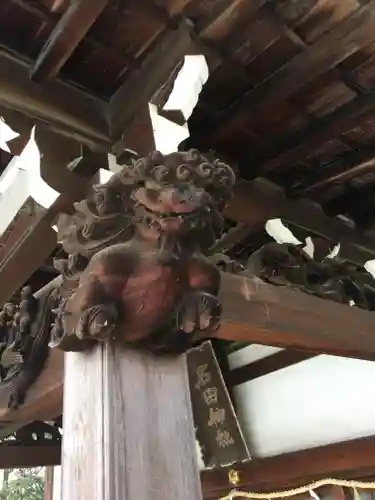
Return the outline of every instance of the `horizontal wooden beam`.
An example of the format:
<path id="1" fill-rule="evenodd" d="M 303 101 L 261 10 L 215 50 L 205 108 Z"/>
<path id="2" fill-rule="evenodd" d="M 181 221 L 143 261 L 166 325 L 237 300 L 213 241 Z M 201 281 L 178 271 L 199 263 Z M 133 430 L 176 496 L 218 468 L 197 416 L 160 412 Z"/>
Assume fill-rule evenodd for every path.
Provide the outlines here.
<path id="1" fill-rule="evenodd" d="M 224 213 L 226 217 L 232 220 L 246 224 L 248 228 L 248 237 L 252 234 L 263 230 L 267 220 L 274 218 L 280 218 L 290 222 L 304 229 L 309 233 L 329 239 L 336 243 L 340 241 L 340 257 L 361 266 L 367 261 L 375 258 L 375 239 L 364 236 L 358 231 L 338 220 L 328 217 L 318 205 L 309 200 L 295 200 L 286 198 L 284 191 L 275 185 L 261 179 L 257 179 L 251 182 L 239 181 L 235 187 L 235 193 L 233 198 Z"/>
<path id="2" fill-rule="evenodd" d="M 67 10 L 56 25 L 37 58 L 36 62 L 31 71 L 31 78 L 35 81 L 42 82 L 49 78 L 56 77 L 61 69 L 75 50 L 97 18 L 107 5 L 109 0 L 74 0 L 70 4 Z"/>
<path id="3" fill-rule="evenodd" d="M 9 393 L 3 385 L 0 389 L 0 436 L 5 436 L 11 432 L 15 431 L 15 426 L 20 427 L 32 421 L 38 420 L 45 421 L 50 421 L 59 417 L 62 413 L 63 386 L 64 368 L 64 353 L 60 351 L 51 349 L 50 354 L 45 367 L 37 381 L 33 384 L 27 394 L 25 403 L 16 410 L 8 409 Z"/>
<path id="4" fill-rule="evenodd" d="M 0 447 L 0 469 L 24 468 L 43 467 L 56 466 L 61 464 L 61 444 L 35 445 L 28 446 L 22 445 L 14 445 L 2 444 Z"/>
<path id="5" fill-rule="evenodd" d="M 222 284 L 219 298 L 223 304 L 222 324 L 215 337 L 226 340 L 271 345 L 315 353 L 320 353 L 371 360 L 375 360 L 375 338 L 374 333 L 375 313 L 321 299 L 302 293 L 263 283 L 258 279 L 252 279 L 226 273 L 222 273 Z M 26 404 L 15 411 L 6 409 L 9 395 L 5 389 L 0 390 L 0 422 L 11 424 L 33 420 L 47 420 L 58 415 L 61 408 L 63 377 L 63 351 L 51 350 L 46 368 L 28 393 Z"/>
<path id="6" fill-rule="evenodd" d="M 254 459 L 248 462 L 236 464 L 218 469 L 204 471 L 201 475 L 202 481 L 203 497 L 215 499 L 227 494 L 231 488 L 228 478 L 229 470 L 233 469 L 239 472 L 239 482 L 236 489 L 264 492 L 265 491 L 277 491 L 307 484 L 312 481 L 329 477 L 334 477 L 350 479 L 361 478 L 375 475 L 375 436 L 344 442 L 272 457 L 263 459 Z"/>
<path id="7" fill-rule="evenodd" d="M 315 297 L 310 295 L 285 288 L 267 284 L 256 278 L 248 278 L 223 272 L 220 293 L 220 299 L 223 305 L 222 324 L 215 337 L 228 340 L 270 345 L 316 353 L 320 353 L 371 360 L 375 360 L 375 338 L 374 334 L 375 312 L 367 311 Z"/>
<path id="8" fill-rule="evenodd" d="M 110 143 L 106 118 L 106 103 L 88 95 L 73 86 L 57 81 L 51 82 L 42 86 L 30 80 L 28 64 L 16 59 L 3 51 L 0 55 L 0 66 L 2 70 L 0 74 L 0 104 L 7 108 L 18 110 L 27 115 L 47 123 L 89 145 L 98 148 L 99 145 L 109 148 Z"/>
<path id="9" fill-rule="evenodd" d="M 226 382 L 231 386 L 235 386 L 280 370 L 317 356 L 313 353 L 290 350 L 283 350 L 274 354 L 247 364 L 229 371 L 226 374 Z"/>

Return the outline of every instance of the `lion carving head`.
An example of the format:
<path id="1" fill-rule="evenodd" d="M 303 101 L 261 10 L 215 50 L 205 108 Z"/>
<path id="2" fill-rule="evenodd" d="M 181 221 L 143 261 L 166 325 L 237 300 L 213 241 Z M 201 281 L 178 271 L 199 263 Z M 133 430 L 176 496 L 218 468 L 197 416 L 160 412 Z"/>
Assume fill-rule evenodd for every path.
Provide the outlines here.
<path id="1" fill-rule="evenodd" d="M 196 150 L 165 155 L 157 151 L 151 152 L 148 156 L 134 160 L 117 173 L 105 184 L 94 187 L 89 198 L 75 205 L 76 213 L 72 216 L 62 216 L 58 222 L 59 238 L 66 252 L 77 253 L 88 256 L 104 246 L 128 240 L 136 233 L 144 240 L 159 241 L 171 236 L 182 248 L 192 250 L 197 248 L 202 251 L 213 245 L 222 228 L 222 219 L 220 213 L 231 196 L 236 177 L 231 168 L 218 160 L 210 161 Z"/>

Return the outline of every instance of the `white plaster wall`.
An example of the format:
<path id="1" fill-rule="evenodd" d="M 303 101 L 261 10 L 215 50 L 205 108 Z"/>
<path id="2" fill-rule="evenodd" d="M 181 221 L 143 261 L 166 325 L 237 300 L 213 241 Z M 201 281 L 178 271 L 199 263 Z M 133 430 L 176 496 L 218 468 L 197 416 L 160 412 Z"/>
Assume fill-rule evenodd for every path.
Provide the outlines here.
<path id="1" fill-rule="evenodd" d="M 283 350 L 282 348 L 271 346 L 267 346 L 255 344 L 252 344 L 248 346 L 233 353 L 229 356 L 228 361 L 230 369 L 235 369 L 264 358 Z"/>
<path id="2" fill-rule="evenodd" d="M 375 399 L 373 395 L 375 380 L 375 362 L 363 361 L 322 355 L 240 385 L 234 391 L 237 407 L 237 413 L 249 444 L 252 456 L 264 457 L 351 439 L 375 434 Z M 241 365 L 246 356 L 242 354 Z"/>
<path id="3" fill-rule="evenodd" d="M 61 473 L 61 466 L 57 466 L 55 467 L 54 467 L 53 488 L 53 492 L 52 496 L 53 500 L 60 500 L 62 499 L 61 490 L 61 480 L 62 482 Z"/>

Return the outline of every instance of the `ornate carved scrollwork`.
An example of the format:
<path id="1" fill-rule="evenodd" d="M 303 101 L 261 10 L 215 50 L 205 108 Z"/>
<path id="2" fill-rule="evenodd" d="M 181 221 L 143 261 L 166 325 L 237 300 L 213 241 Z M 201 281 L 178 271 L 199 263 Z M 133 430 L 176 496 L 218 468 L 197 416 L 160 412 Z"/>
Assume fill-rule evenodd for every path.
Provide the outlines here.
<path id="1" fill-rule="evenodd" d="M 52 316 L 52 306 L 56 292 L 53 285 L 38 293 L 38 296 L 34 296 L 29 287 L 23 288 L 17 298 L 4 306 L 0 313 L 0 376 L 1 388 L 9 393 L 9 407 L 16 408 L 23 402 L 28 388 L 38 377 L 43 368 L 48 355 L 48 346 Z"/>
<path id="2" fill-rule="evenodd" d="M 217 297 L 221 274 L 202 254 L 214 244 L 222 229 L 221 211 L 231 195 L 235 179 L 233 171 L 225 164 L 217 160 L 210 162 L 196 150 L 165 155 L 155 151 L 146 157 L 134 160 L 104 185 L 95 187 L 89 198 L 75 205 L 76 211 L 72 216 L 62 215 L 58 223 L 58 234 L 64 250 L 69 256 L 67 260 L 58 264 L 64 278 L 59 293 L 59 304 L 50 344 L 66 350 L 80 350 L 88 348 L 95 342 L 112 337 L 130 345 L 160 353 L 184 352 L 198 337 L 217 329 L 221 309 Z"/>
<path id="3" fill-rule="evenodd" d="M 270 243 L 251 254 L 247 262 L 244 273 L 249 276 L 256 276 L 275 285 L 287 286 L 311 294 L 345 304 L 371 310 L 375 309 L 375 280 L 365 269 L 361 269 L 347 262 L 343 262 L 338 259 L 325 259 L 318 261 L 312 258 L 298 245 Z"/>

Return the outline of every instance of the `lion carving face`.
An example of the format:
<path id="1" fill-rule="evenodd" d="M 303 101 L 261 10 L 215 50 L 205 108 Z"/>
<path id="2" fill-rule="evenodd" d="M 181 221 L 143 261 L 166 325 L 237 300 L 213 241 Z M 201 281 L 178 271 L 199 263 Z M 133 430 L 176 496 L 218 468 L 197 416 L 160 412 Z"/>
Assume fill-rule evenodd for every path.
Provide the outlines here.
<path id="1" fill-rule="evenodd" d="M 168 238 L 172 245 L 188 252 L 207 249 L 212 246 L 222 229 L 222 218 L 220 213 L 230 198 L 235 181 L 235 176 L 231 168 L 218 160 L 210 162 L 195 149 L 185 152 L 178 152 L 166 155 L 156 151 L 125 166 L 105 184 L 95 187 L 89 198 L 75 205 L 76 211 L 75 215 L 61 218 L 59 226 L 59 239 L 68 253 L 79 253 L 90 257 L 97 249 L 117 242 L 130 240 L 135 233 L 142 240 L 160 244 Z"/>
<path id="2" fill-rule="evenodd" d="M 122 173 L 122 177 L 126 183 L 127 176 L 131 176 L 138 186 L 132 193 L 132 198 L 135 203 L 134 211 L 140 222 L 138 226 L 144 237 L 152 239 L 158 238 L 163 234 L 170 233 L 185 235 L 190 232 L 203 231 L 209 225 L 220 225 L 220 211 L 228 200 L 231 194 L 235 179 L 234 173 L 230 167 L 218 161 L 210 162 L 196 150 L 191 150 L 187 152 L 179 152 L 164 156 L 160 152 L 154 151 L 148 157 L 137 160 L 132 167 L 126 167 Z"/>

